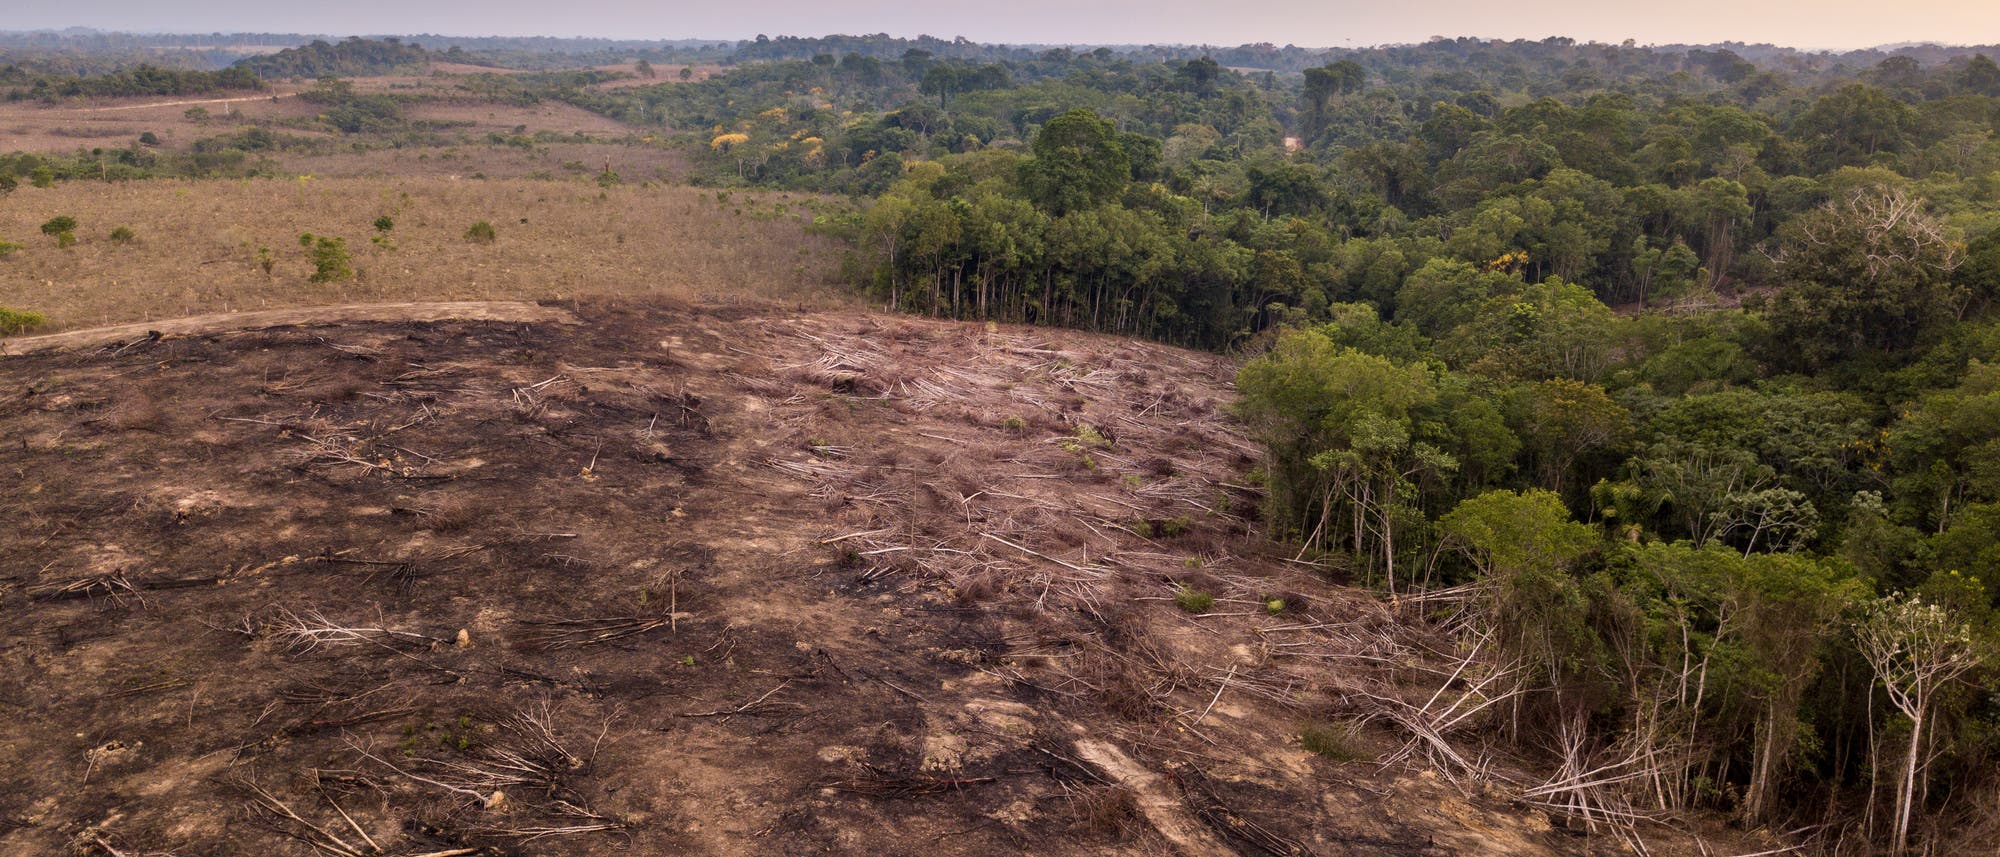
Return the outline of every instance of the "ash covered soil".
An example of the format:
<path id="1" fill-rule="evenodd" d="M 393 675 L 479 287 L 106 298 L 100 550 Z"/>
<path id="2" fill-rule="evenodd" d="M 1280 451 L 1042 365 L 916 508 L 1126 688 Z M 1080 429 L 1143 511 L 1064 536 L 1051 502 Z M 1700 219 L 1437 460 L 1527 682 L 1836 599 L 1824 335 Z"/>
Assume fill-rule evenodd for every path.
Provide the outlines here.
<path id="1" fill-rule="evenodd" d="M 372 321 L 184 334 L 0 359 L 0 522 L 0 851 L 9 854 L 1087 854 L 1614 854 L 1617 840 L 1570 830 L 1492 790 L 1435 777 L 1387 730 L 1350 735 L 1358 761 L 1340 762 L 1300 749 L 1300 724 L 1350 715 L 1359 699 L 1430 696 L 1439 668 L 1395 653 L 1404 625 L 1374 598 L 1299 562 L 1263 538 L 1249 476 L 1259 453 L 1228 417 L 1234 363 L 1220 357 L 1090 334 L 867 315 L 603 303 L 563 321 Z M 1182 586 L 1216 598 L 1201 615 L 1175 604 Z"/>

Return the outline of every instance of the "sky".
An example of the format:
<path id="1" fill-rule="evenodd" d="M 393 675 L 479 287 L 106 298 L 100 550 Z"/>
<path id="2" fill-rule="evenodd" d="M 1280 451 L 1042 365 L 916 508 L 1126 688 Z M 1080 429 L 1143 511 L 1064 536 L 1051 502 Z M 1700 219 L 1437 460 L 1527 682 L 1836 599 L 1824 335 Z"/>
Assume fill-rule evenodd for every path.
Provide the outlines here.
<path id="1" fill-rule="evenodd" d="M 340 35 L 432 32 L 460 36 L 497 35 L 593 36 L 640 39 L 737 39 L 766 35 L 868 34 L 959 36 L 981 42 L 1101 44 L 1162 43 L 1230 45 L 1259 42 L 1335 47 L 1418 42 L 1434 36 L 1536 39 L 1553 36 L 1608 42 L 1668 43 L 1763 42 L 1809 49 L 1843 49 L 1915 41 L 1967 44 L 2000 43 L 2000 0 L 1695 0 L 1631 2 L 1616 0 L 1057 0 L 750 0 L 746 2 L 626 0 L 336 0 L 328 2 L 273 2 L 269 0 L 95 0 L 89 3 L 24 3 L 8 13 L 0 28 L 19 30 L 78 26 L 133 32 L 301 32 Z"/>

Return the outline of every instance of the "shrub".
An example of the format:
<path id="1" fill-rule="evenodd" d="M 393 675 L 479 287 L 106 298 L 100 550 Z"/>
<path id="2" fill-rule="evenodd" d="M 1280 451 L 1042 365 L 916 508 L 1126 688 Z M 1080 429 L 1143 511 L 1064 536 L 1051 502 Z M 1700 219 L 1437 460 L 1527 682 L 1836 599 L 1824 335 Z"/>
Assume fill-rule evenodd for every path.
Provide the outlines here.
<path id="1" fill-rule="evenodd" d="M 1369 755 L 1361 745 L 1359 728 L 1351 723 L 1331 723 L 1318 722 L 1306 724 L 1301 730 L 1300 739 L 1303 749 L 1334 761 L 1343 762 L 1361 760 Z"/>
<path id="2" fill-rule="evenodd" d="M 308 279 L 312 282 L 329 282 L 347 279 L 354 275 L 350 256 L 343 238 L 313 235 L 307 232 L 300 237 L 301 245 L 308 248 L 315 271 Z"/>
<path id="3" fill-rule="evenodd" d="M 496 240 L 497 236 L 495 229 L 490 222 L 483 220 L 476 222 L 469 227 L 465 234 L 466 240 L 481 244 L 491 244 Z"/>
<path id="4" fill-rule="evenodd" d="M 30 173 L 31 184 L 38 188 L 48 188 L 53 186 L 56 177 L 53 169 L 44 165 L 34 168 Z"/>
<path id="5" fill-rule="evenodd" d="M 46 323 L 46 317 L 38 313 L 12 310 L 0 306 L 0 335 L 8 335 L 21 333 Z"/>
<path id="6" fill-rule="evenodd" d="M 384 215 L 377 218 L 373 221 L 373 226 L 378 232 L 386 234 L 393 230 L 394 226 L 394 221 L 389 215 Z"/>
<path id="7" fill-rule="evenodd" d="M 143 145 L 150 146 L 156 146 L 160 145 L 160 140 L 154 132 L 148 131 L 139 135 L 138 142 Z"/>
<path id="8" fill-rule="evenodd" d="M 21 249 L 22 245 L 17 244 L 7 241 L 4 239 L 0 239 L 0 259 L 4 259 L 14 251 Z"/>
<path id="9" fill-rule="evenodd" d="M 276 263 L 276 258 L 268 246 L 260 246 L 257 250 L 256 260 L 263 272 L 267 277 L 272 274 Z"/>
<path id="10" fill-rule="evenodd" d="M 130 227 L 121 225 L 113 229 L 109 234 L 109 239 L 113 242 L 119 244 L 132 244 L 136 239 L 136 234 Z"/>
<path id="11" fill-rule="evenodd" d="M 1213 607 L 1215 598 L 1211 594 L 1183 585 L 1176 589 L 1174 599 L 1176 604 L 1184 611 L 1196 614 L 1205 613 Z"/>
<path id="12" fill-rule="evenodd" d="M 72 246 L 76 243 L 74 232 L 78 222 L 72 216 L 60 215 L 49 220 L 40 226 L 40 230 L 43 234 L 53 237 L 57 240 L 58 247 L 65 248 Z"/>

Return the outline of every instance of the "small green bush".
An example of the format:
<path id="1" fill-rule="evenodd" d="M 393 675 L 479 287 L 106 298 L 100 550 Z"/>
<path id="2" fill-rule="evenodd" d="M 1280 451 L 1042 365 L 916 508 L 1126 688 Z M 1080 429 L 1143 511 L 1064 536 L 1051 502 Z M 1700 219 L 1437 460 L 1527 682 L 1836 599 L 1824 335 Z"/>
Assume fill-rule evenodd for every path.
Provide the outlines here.
<path id="1" fill-rule="evenodd" d="M 464 236 L 468 241 L 480 244 L 493 244 L 497 237 L 496 231 L 490 222 L 482 220 L 476 222 L 469 227 Z"/>
<path id="2" fill-rule="evenodd" d="M 114 243 L 123 245 L 135 243 L 136 238 L 136 234 L 130 227 L 121 225 L 113 229 L 109 234 L 109 239 Z"/>
<path id="3" fill-rule="evenodd" d="M 47 323 L 46 317 L 38 313 L 12 310 L 0 306 L 0 335 L 8 335 L 21 333 Z"/>
<path id="4" fill-rule="evenodd" d="M 1362 745 L 1359 727 L 1351 723 L 1336 723 L 1317 722 L 1306 724 L 1301 730 L 1300 739 L 1303 749 L 1334 761 L 1344 762 L 1362 760 L 1370 755 Z"/>
<path id="5" fill-rule="evenodd" d="M 348 279 L 355 275 L 344 239 L 338 237 L 320 236 L 305 233 L 300 236 L 301 245 L 308 248 L 315 271 L 309 278 L 310 282 L 321 283 Z"/>
<path id="6" fill-rule="evenodd" d="M 0 259 L 4 259 L 14 251 L 21 249 L 22 245 L 10 242 L 0 238 Z"/>
<path id="7" fill-rule="evenodd" d="M 1215 597 L 1208 593 L 1184 585 L 1177 588 L 1174 598 L 1176 604 L 1184 611 L 1195 614 L 1204 613 L 1213 608 Z"/>
<path id="8" fill-rule="evenodd" d="M 74 232 L 78 224 L 75 218 L 67 215 L 60 215 L 49 220 L 40 226 L 40 232 L 56 239 L 59 248 L 68 248 L 76 243 Z"/>
<path id="9" fill-rule="evenodd" d="M 386 234 L 393 230 L 395 224 L 393 218 L 387 215 L 377 217 L 373 222 L 373 226 L 378 232 Z"/>

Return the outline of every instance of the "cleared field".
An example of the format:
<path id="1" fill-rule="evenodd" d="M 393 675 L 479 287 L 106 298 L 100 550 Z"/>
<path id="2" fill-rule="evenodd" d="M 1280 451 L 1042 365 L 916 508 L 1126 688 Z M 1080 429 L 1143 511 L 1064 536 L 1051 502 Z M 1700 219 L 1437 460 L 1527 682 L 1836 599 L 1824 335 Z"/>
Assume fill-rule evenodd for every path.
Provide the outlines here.
<path id="1" fill-rule="evenodd" d="M 66 153 L 81 148 L 129 146 L 143 132 L 155 133 L 168 149 L 181 149 L 199 138 L 233 131 L 239 122 L 273 121 L 314 115 L 315 108 L 295 97 L 299 86 L 277 83 L 270 91 L 258 93 L 221 93 L 204 96 L 133 99 L 99 99 L 50 105 L 30 101 L 0 102 L 0 151 Z M 185 113 L 197 105 L 217 118 L 204 125 L 187 120 Z"/>
<path id="2" fill-rule="evenodd" d="M 671 187 L 618 186 L 605 190 L 584 182 L 396 178 L 62 184 L 48 189 L 21 187 L 0 207 L 0 237 L 26 246 L 0 261 L 0 306 L 44 313 L 51 321 L 41 332 L 206 313 L 387 300 L 560 299 L 601 296 L 655 296 L 707 302 L 782 301 L 822 306 L 850 301 L 836 277 L 840 248 L 802 228 L 816 200 L 798 195 L 735 195 L 725 206 L 711 192 Z M 357 276 L 328 284 L 308 282 L 314 267 L 297 239 L 302 232 L 344 238 Z M 77 218 L 78 245 L 62 250 L 37 227 L 58 214 Z M 466 241 L 467 226 L 480 219 L 493 223 L 499 237 L 492 245 Z M 387 215 L 395 221 L 388 248 L 370 242 L 375 218 Z M 119 225 L 134 230 L 135 242 L 121 245 L 108 236 Z M 259 250 L 267 247 L 273 261 L 267 274 Z"/>
<path id="3" fill-rule="evenodd" d="M 491 179 L 592 179 L 607 166 L 628 182 L 651 180 L 675 181 L 686 172 L 687 162 L 681 151 L 659 146 L 590 142 L 539 144 L 532 150 L 482 143 L 432 148 L 412 148 L 321 154 L 283 153 L 274 158 L 281 171 L 324 178 L 371 178 L 376 179 L 422 177 L 437 179 L 485 177 Z"/>
<path id="4" fill-rule="evenodd" d="M 477 131 L 482 134 L 489 130 L 508 131 L 521 127 L 531 131 L 551 131 L 559 133 L 583 133 L 595 136 L 619 137 L 634 134 L 636 130 L 607 117 L 564 103 L 549 101 L 530 106 L 520 106 L 488 102 L 455 101 L 414 104 L 406 112 L 411 119 L 453 122 L 470 122 Z"/>
<path id="5" fill-rule="evenodd" d="M 655 77 L 647 78 L 640 75 L 635 63 L 609 65 L 594 67 L 599 71 L 623 73 L 634 76 L 605 82 L 593 87 L 600 89 L 611 89 L 681 81 L 680 73 L 683 68 L 690 69 L 690 80 L 704 80 L 724 72 L 726 67 L 715 64 L 673 65 L 661 64 L 653 66 Z"/>
<path id="6" fill-rule="evenodd" d="M 154 132 L 164 150 L 184 150 L 197 139 L 233 132 L 250 125 L 276 123 L 313 117 L 321 108 L 296 96 L 311 83 L 279 81 L 262 93 L 230 92 L 188 97 L 92 99 L 50 105 L 32 101 L 0 102 L 0 151 L 67 153 L 79 147 L 121 147 L 132 144 L 142 133 Z M 349 81 L 357 91 L 427 96 L 431 99 L 407 106 L 408 119 L 468 124 L 457 130 L 473 139 L 493 132 L 550 132 L 616 138 L 634 134 L 634 129 L 603 116 L 570 105 L 552 101 L 526 106 L 480 100 L 459 89 L 457 76 L 439 75 L 356 78 Z M 678 67 L 659 70 L 660 78 L 641 84 L 677 80 Z M 197 123 L 184 114 L 196 106 L 208 112 L 211 118 Z M 289 134 L 317 135 L 294 128 L 279 128 Z"/>
<path id="7" fill-rule="evenodd" d="M 358 78 L 349 81 L 358 91 L 423 96 L 403 109 L 411 123 L 440 123 L 441 132 L 427 133 L 416 146 L 381 134 L 345 137 L 302 124 L 322 109 L 296 96 L 308 83 L 277 81 L 267 93 L 221 93 L 206 97 L 93 99 L 50 105 L 32 101 L 0 102 L 0 150 L 66 155 L 84 149 L 129 147 L 150 132 L 159 152 L 187 152 L 200 140 L 264 126 L 288 137 L 318 138 L 339 143 L 332 150 L 265 152 L 257 161 L 266 171 L 323 178 L 538 179 L 592 178 L 607 168 L 629 181 L 677 181 L 687 173 L 686 157 L 636 129 L 578 107 L 552 101 L 527 106 L 486 100 L 459 88 L 459 73 L 507 71 L 440 64 L 431 74 Z M 517 141 L 522 134 L 541 136 L 529 149 L 491 142 L 496 134 Z M 678 80 L 679 67 L 666 67 L 645 83 Z M 209 113 L 198 121 L 184 114 L 198 106 Z M 704 66 L 695 72 L 704 75 L 720 69 Z M 630 65 L 606 68 L 631 73 Z M 549 142 L 548 134 L 562 135 L 562 141 Z"/>
<path id="8" fill-rule="evenodd" d="M 15 490 L 0 494 L 0 554 L 36 558 L 0 570 L 0 748 L 0 854 L 719 856 L 780 854 L 987 855 L 1572 855 L 1621 853 L 1486 792 L 1368 760 L 1397 750 L 1393 732 L 1355 729 L 1340 762 L 1302 750 L 1293 726 L 1304 718 L 1343 717 L 1367 694 L 1425 700 L 1451 664 L 1375 598 L 1317 575 L 1253 529 L 1255 449 L 1228 416 L 1230 360 L 1098 335 L 831 312 L 672 309 L 657 301 L 603 301 L 577 309 L 578 324 L 475 321 L 321 323 L 140 341 L 130 347 L 0 358 L 0 425 Z M 1213 609 L 1197 614 L 1176 605 L 1187 588 L 1213 594 Z M 1710 838 L 1713 854 L 1760 850 Z"/>

